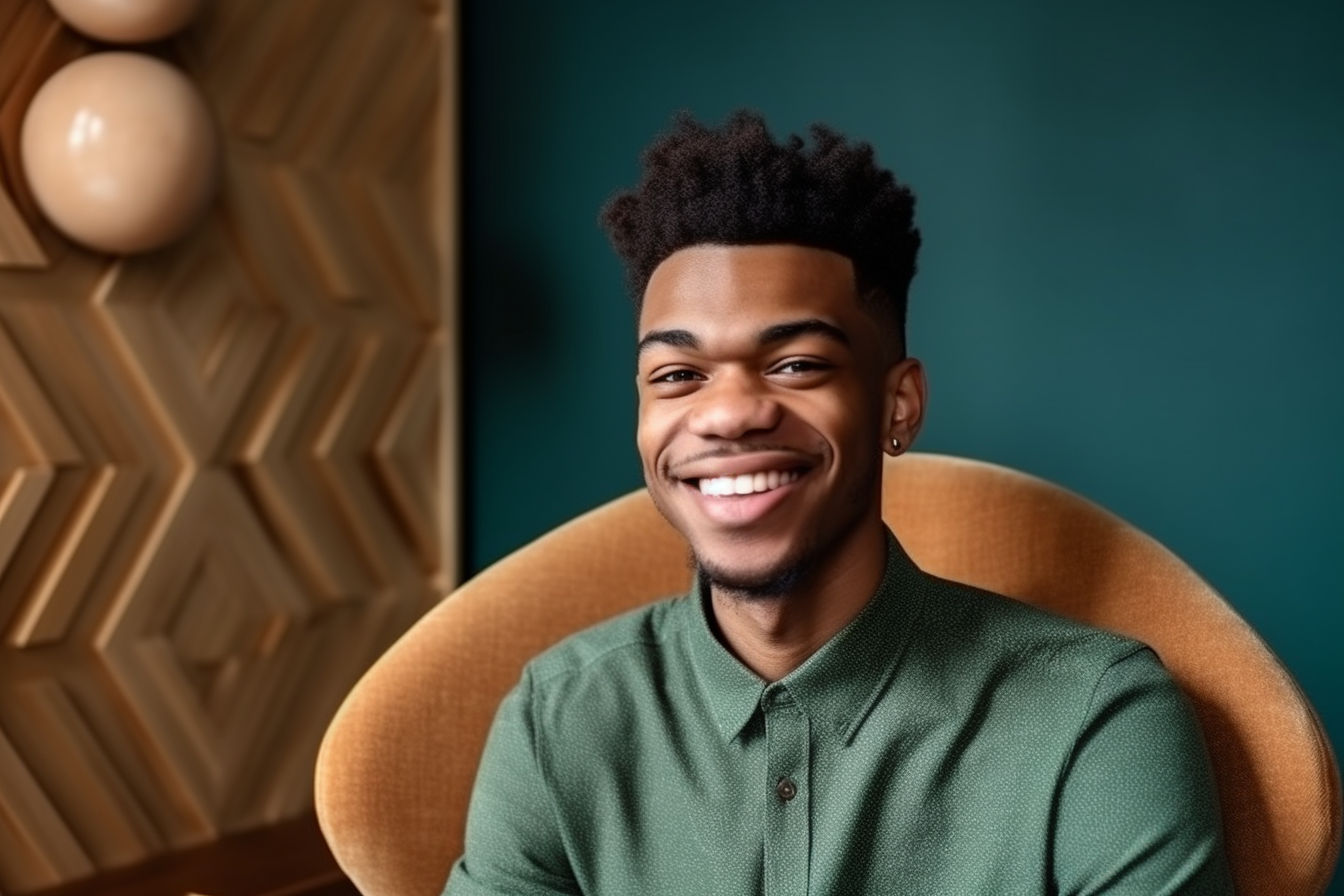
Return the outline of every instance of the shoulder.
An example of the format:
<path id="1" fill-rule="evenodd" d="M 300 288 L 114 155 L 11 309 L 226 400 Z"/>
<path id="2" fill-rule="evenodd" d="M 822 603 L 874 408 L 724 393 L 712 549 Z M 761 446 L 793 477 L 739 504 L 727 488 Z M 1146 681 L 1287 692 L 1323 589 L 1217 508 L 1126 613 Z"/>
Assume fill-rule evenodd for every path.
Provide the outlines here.
<path id="1" fill-rule="evenodd" d="M 1157 655 L 1140 641 L 1042 610 L 1018 600 L 962 584 L 929 577 L 928 601 L 912 642 L 911 682 L 922 691 L 932 694 L 938 706 L 996 707 L 1004 713 L 1002 723 L 1016 729 L 1026 720 L 1065 745 L 1102 701 L 1116 698 L 1128 688 L 1159 687 L 1175 695 L 1175 687 Z"/>
<path id="2" fill-rule="evenodd" d="M 526 716 L 539 756 L 546 756 L 546 764 L 582 762 L 607 754 L 637 731 L 657 727 L 667 693 L 686 694 L 687 665 L 679 654 L 689 598 L 669 598 L 626 613 L 570 636 L 537 656 L 525 668 L 517 693 L 516 710 Z"/>
<path id="3" fill-rule="evenodd" d="M 1118 763 L 1126 774 L 1164 764 L 1197 773 L 1203 749 L 1189 703 L 1155 652 L 1137 640 L 1056 615 L 1011 598 L 961 584 L 929 578 L 927 603 L 899 677 L 903 724 L 941 733 L 937 743 L 947 750 L 960 749 L 1005 773 L 979 783 L 1007 805 L 1026 803 L 1035 793 L 1040 811 L 1046 812 L 1061 780 L 1067 778 L 1075 792 L 1105 793 L 1106 783 L 1127 780 L 1113 767 Z M 1076 767 L 1081 756 L 1088 760 L 1086 769 L 1104 769 L 1091 780 Z"/>
<path id="4" fill-rule="evenodd" d="M 984 662 L 1010 662 L 1024 671 L 1033 670 L 1057 675 L 1071 673 L 1094 681 L 1116 663 L 1138 655 L 1151 658 L 1152 663 L 1160 667 L 1151 651 L 1140 641 L 1038 608 L 1023 601 L 961 583 L 929 576 L 930 608 L 922 634 L 934 644 L 957 643 L 960 652 L 969 651 L 979 655 Z"/>
<path id="5" fill-rule="evenodd" d="M 647 665 L 674 638 L 682 623 L 680 611 L 687 597 L 671 597 L 631 610 L 567 637 L 536 656 L 526 666 L 525 675 L 536 693 L 550 693 L 586 678 L 605 675 L 614 667 Z"/>

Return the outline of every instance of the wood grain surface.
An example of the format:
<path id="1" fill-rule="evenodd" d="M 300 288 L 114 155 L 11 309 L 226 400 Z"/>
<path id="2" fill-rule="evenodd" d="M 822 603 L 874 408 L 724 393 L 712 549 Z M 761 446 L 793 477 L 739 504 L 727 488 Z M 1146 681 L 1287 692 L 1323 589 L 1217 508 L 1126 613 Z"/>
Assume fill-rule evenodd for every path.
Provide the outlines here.
<path id="1" fill-rule="evenodd" d="M 122 259 L 92 253 L 68 242 L 43 221 L 23 183 L 17 152 L 22 113 L 41 82 L 67 61 L 99 48 L 58 21 L 45 0 L 0 0 L 0 894 L 27 893 L 303 814 L 311 808 L 311 770 L 320 736 L 341 698 L 372 660 L 453 583 L 456 570 L 452 272 L 453 107 L 444 80 L 454 28 L 441 3 L 406 0 L 218 0 L 173 40 L 142 48 L 182 68 L 202 90 L 219 127 L 225 160 L 220 194 L 202 226 L 165 251 Z"/>

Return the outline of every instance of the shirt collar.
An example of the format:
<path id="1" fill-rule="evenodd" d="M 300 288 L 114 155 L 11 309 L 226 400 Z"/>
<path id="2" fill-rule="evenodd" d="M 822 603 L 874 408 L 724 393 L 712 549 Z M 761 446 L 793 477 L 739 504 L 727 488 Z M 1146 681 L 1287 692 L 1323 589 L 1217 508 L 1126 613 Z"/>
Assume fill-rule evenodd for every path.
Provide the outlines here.
<path id="1" fill-rule="evenodd" d="M 711 611 L 696 575 L 686 608 L 694 617 L 689 626 L 690 655 L 695 674 L 705 693 L 710 710 L 726 740 L 736 738 L 760 708 L 765 691 L 787 690 L 816 725 L 849 743 L 897 669 L 924 601 L 924 577 L 888 529 L 885 571 L 873 597 L 856 616 L 792 673 L 770 686 L 743 665 L 716 639 L 708 615 Z"/>

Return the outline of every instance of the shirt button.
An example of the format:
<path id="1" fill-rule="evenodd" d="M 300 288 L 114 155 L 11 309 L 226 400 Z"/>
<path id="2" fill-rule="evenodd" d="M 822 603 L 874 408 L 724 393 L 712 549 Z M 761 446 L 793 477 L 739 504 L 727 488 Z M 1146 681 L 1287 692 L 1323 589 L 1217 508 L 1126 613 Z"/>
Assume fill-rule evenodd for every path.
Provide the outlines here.
<path id="1" fill-rule="evenodd" d="M 796 784 L 788 777 L 782 777 L 777 781 L 776 788 L 776 792 L 778 797 L 785 802 L 790 801 L 796 796 L 797 792 Z"/>

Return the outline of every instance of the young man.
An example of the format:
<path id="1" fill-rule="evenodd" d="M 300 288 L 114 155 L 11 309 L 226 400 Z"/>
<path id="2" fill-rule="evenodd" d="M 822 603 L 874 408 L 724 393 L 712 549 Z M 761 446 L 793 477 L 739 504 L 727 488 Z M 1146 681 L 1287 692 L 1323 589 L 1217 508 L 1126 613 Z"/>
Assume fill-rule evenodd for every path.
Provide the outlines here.
<path id="1" fill-rule="evenodd" d="M 647 151 L 643 182 L 608 205 L 603 220 L 627 265 L 638 308 L 639 449 L 650 494 L 691 546 L 698 574 L 691 594 L 637 611 L 570 639 L 534 660 L 500 709 L 477 777 L 463 855 L 448 880 L 447 894 L 1027 894 L 1230 894 L 1213 784 L 1199 733 L 1178 690 L 1151 651 L 1135 642 L 1047 615 L 1007 598 L 931 577 L 914 566 L 880 518 L 882 455 L 907 451 L 921 427 L 926 395 L 923 367 L 904 350 L 905 301 L 919 243 L 910 192 L 874 163 L 872 149 L 817 126 L 810 148 L 798 137 L 777 145 L 758 116 L 739 112 L 718 130 L 683 119 Z"/>

